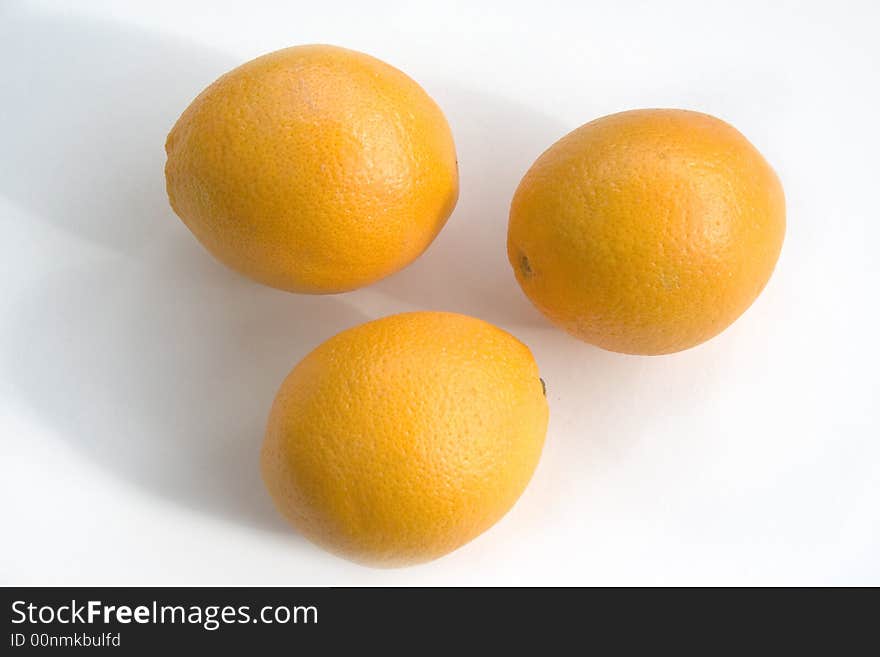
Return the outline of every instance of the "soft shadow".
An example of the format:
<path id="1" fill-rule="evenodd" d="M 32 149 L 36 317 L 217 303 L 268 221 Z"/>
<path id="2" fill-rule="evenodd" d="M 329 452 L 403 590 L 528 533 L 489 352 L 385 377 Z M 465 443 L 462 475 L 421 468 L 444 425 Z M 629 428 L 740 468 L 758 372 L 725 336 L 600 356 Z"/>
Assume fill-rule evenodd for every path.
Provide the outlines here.
<path id="1" fill-rule="evenodd" d="M 290 533 L 273 509 L 259 479 L 258 458 L 266 418 L 275 390 L 294 363 L 328 336 L 367 319 L 341 297 L 303 297 L 269 289 L 246 281 L 210 259 L 168 208 L 163 175 L 165 134 L 190 99 L 234 62 L 197 48 L 112 24 L 49 20 L 16 5 L 3 11 L 0 50 L 10 62 L 3 82 L 10 100 L 3 109 L 7 127 L 0 177 L 0 193 L 60 230 L 63 252 L 47 251 L 46 262 L 35 262 L 19 291 L 2 340 L 2 376 L 61 438 L 116 475 L 177 503 L 243 524 Z"/>
<path id="2" fill-rule="evenodd" d="M 299 297 L 252 284 L 208 260 L 197 246 L 168 243 L 153 245 L 137 260 L 111 256 L 54 274 L 27 292 L 17 306 L 12 333 L 3 336 L 3 373 L 57 434 L 117 475 L 182 504 L 263 529 L 284 529 L 259 479 L 258 457 L 268 411 L 276 389 L 290 368 L 312 348 L 331 335 L 367 319 L 339 298 Z"/>
<path id="3" fill-rule="evenodd" d="M 567 131 L 560 122 L 514 102 L 444 82 L 427 85 L 446 114 L 452 128 L 458 152 L 461 188 L 459 201 L 446 226 L 424 255 L 408 267 L 377 285 L 378 290 L 413 307 L 456 311 L 506 325 L 543 325 L 545 321 L 520 290 L 507 259 L 506 248 L 509 204 L 519 181 L 537 157 Z"/>
<path id="4" fill-rule="evenodd" d="M 45 15 L 21 2 L 5 5 L 0 16 L 0 52 L 4 56 L 3 97 L 0 113 L 4 126 L 3 147 L 0 157 L 0 193 L 61 229 L 98 244 L 132 252 L 171 227 L 163 177 L 165 136 L 181 112 L 207 84 L 237 63 L 234 58 L 188 43 L 117 24 L 72 17 L 63 20 Z"/>

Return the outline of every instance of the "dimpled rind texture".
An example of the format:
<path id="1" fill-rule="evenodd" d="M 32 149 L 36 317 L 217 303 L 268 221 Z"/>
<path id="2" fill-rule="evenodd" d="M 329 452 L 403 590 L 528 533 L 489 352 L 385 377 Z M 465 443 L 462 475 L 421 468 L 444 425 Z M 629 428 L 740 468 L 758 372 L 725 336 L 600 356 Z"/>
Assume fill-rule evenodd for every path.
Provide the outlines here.
<path id="1" fill-rule="evenodd" d="M 509 334 L 481 320 L 453 313 L 417 312 L 391 316 L 344 331 L 319 346 L 294 368 L 280 388 L 272 407 L 261 457 L 263 479 L 278 509 L 300 533 L 320 546 L 354 561 L 379 567 L 396 567 L 435 559 L 470 541 L 501 518 L 523 492 L 540 458 L 548 421 L 548 407 L 536 364 L 528 348 Z"/>
<path id="2" fill-rule="evenodd" d="M 418 257 L 436 237 L 454 208 L 458 194 L 457 162 L 452 135 L 442 111 L 418 84 L 397 69 L 364 54 L 332 46 L 299 46 L 264 55 L 227 73 L 202 92 L 183 113 L 167 138 L 166 184 L 172 208 L 205 247 L 224 264 L 266 285 L 297 292 L 332 293 L 359 288 L 397 271 Z"/>
<path id="3" fill-rule="evenodd" d="M 522 180 L 511 203 L 507 254 L 521 288 L 541 312 L 574 336 L 608 350 L 634 354 L 665 354 L 690 348 L 720 333 L 747 309 L 767 283 L 779 256 L 785 232 L 785 200 L 779 179 L 758 151 L 735 128 L 712 116 L 687 110 L 633 110 L 600 118 L 573 131 L 542 154 Z"/>

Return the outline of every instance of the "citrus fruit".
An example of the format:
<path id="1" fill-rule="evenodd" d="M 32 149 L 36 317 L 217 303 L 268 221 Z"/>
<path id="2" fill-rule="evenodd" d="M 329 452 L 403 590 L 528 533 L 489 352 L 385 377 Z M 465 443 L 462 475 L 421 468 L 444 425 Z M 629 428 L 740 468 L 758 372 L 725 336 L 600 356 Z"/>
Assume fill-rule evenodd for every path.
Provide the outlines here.
<path id="1" fill-rule="evenodd" d="M 578 338 L 609 350 L 637 354 L 663 354 L 690 348 L 720 333 L 748 308 L 768 281 L 780 252 L 785 230 L 785 203 L 780 181 L 760 153 L 734 128 L 713 116 L 685 110 L 651 109 L 624 112 L 600 118 L 573 131 L 544 152 L 525 175 L 513 198 L 509 217 L 508 256 L 518 281 L 528 297 L 551 320 Z"/>
<path id="2" fill-rule="evenodd" d="M 279 511 L 308 539 L 351 560 L 378 566 L 399 566 L 438 558 L 468 542 L 499 520 L 523 492 L 538 462 L 548 422 L 548 408 L 537 366 L 529 349 L 511 335 L 481 320 L 440 311 L 398 314 L 348 329 L 323 343 L 296 365 L 281 386 L 271 410 L 261 458 L 263 479 Z"/>
<path id="3" fill-rule="evenodd" d="M 361 287 L 397 271 L 419 256 L 438 234 L 458 200 L 457 162 L 452 135 L 442 111 L 420 86 L 402 72 L 370 56 L 338 47 L 316 45 L 287 48 L 255 59 L 222 76 L 201 93 L 183 113 L 167 137 L 166 183 L 171 207 L 207 249 L 228 266 L 262 283 L 295 292 L 332 293 Z"/>

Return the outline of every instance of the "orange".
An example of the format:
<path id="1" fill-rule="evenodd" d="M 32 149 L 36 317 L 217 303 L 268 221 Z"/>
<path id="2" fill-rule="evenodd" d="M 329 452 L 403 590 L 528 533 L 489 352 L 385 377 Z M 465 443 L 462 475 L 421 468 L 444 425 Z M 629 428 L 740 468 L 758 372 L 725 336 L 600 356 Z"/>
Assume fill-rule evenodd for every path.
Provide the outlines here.
<path id="1" fill-rule="evenodd" d="M 280 512 L 308 539 L 351 560 L 378 566 L 398 566 L 435 559 L 467 543 L 499 520 L 523 492 L 538 462 L 548 422 L 548 407 L 538 369 L 530 350 L 513 336 L 481 320 L 445 312 L 414 312 L 391 316 L 344 331 L 319 346 L 295 367 L 280 388 L 271 411 L 261 458 L 263 478 Z"/>
<path id="2" fill-rule="evenodd" d="M 167 138 L 166 186 L 172 208 L 206 248 L 228 266 L 260 282 L 294 292 L 333 293 L 361 287 L 398 271 L 420 255 L 440 231 L 456 203 L 458 192 L 457 162 L 452 135 L 442 111 L 420 86 L 402 72 L 368 55 L 332 46 L 316 45 L 290 48 L 259 57 L 222 76 L 201 93 L 183 113 Z"/>
<path id="3" fill-rule="evenodd" d="M 634 354 L 665 354 L 695 346 L 721 332 L 748 308 L 768 281 L 780 252 L 785 230 L 785 203 L 780 181 L 763 157 L 737 130 L 717 118 L 697 112 L 668 109 L 649 109 L 617 113 L 588 123 L 561 139 L 538 158 L 520 183 L 511 204 L 508 235 L 508 256 L 518 281 L 528 297 L 550 319 L 576 337 L 609 350 Z"/>

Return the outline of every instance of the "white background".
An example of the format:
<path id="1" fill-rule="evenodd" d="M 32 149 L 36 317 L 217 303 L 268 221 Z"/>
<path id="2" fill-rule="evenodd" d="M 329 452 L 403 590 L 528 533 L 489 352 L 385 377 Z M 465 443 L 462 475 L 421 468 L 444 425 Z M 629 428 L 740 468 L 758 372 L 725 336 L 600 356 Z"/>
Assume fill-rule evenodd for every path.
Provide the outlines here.
<path id="1" fill-rule="evenodd" d="M 880 584 L 880 481 L 878 201 L 879 13 L 875 2 L 449 2 L 200 2 L 0 3 L 0 411 L 1 584 Z M 297 536 L 277 517 L 258 477 L 258 455 L 265 418 L 276 387 L 293 364 L 326 337 L 365 320 L 410 309 L 444 309 L 473 314 L 498 324 L 531 345 L 549 388 L 551 419 L 544 456 L 530 487 L 506 519 L 462 550 L 431 564 L 400 570 L 371 570 L 328 555 Z M 211 260 L 169 209 L 164 190 L 164 135 L 202 87 L 233 66 L 267 51 L 311 41 L 333 43 L 377 55 L 417 79 L 447 112 L 459 149 L 462 197 L 448 225 L 425 256 L 404 271 L 370 288 L 334 297 L 298 296 L 254 285 Z M 626 357 L 581 344 L 548 325 L 523 297 L 505 260 L 507 204 L 521 176 L 541 151 L 571 129 L 608 112 L 660 105 L 712 112 L 741 129 L 780 173 L 788 199 L 788 231 L 779 266 L 764 294 L 732 328 L 703 346 L 671 357 Z"/>

